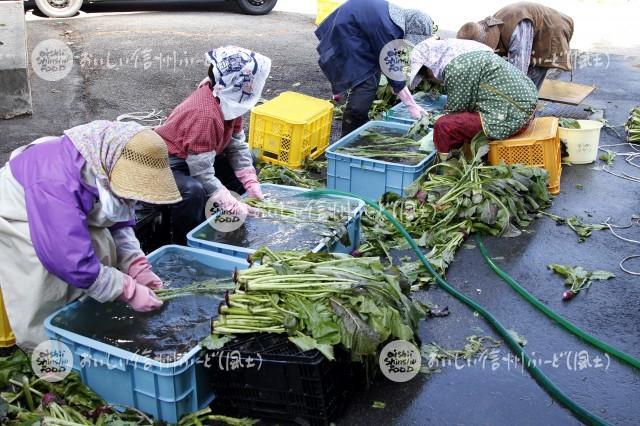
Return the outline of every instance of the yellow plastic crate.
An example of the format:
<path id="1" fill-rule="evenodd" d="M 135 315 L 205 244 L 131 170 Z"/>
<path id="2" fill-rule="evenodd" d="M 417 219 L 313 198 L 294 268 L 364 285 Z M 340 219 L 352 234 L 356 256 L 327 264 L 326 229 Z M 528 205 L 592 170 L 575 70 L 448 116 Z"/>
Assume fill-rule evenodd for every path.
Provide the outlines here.
<path id="1" fill-rule="evenodd" d="M 330 102 L 294 92 L 284 92 L 277 97 L 253 109 L 251 113 L 249 144 L 252 149 L 258 150 L 260 159 L 265 162 L 295 168 L 300 168 L 307 157 L 314 159 L 323 154 L 329 143 L 334 107 Z"/>
<path id="2" fill-rule="evenodd" d="M 347 0 L 318 0 L 317 5 L 318 9 L 317 10 L 316 25 L 318 25 L 336 9 Z"/>
<path id="3" fill-rule="evenodd" d="M 491 142 L 488 158 L 491 165 L 496 165 L 502 162 L 509 164 L 521 164 L 534 167 L 545 168 L 549 174 L 548 188 L 550 193 L 554 195 L 560 193 L 560 181 L 562 168 L 560 139 L 558 132 L 558 119 L 554 117 L 541 117 L 534 120 L 526 131 L 519 135 L 505 140 Z"/>
<path id="4" fill-rule="evenodd" d="M 10 326 L 7 315 L 1 291 L 0 292 L 0 348 L 4 348 L 11 347 L 15 345 L 15 337 Z"/>

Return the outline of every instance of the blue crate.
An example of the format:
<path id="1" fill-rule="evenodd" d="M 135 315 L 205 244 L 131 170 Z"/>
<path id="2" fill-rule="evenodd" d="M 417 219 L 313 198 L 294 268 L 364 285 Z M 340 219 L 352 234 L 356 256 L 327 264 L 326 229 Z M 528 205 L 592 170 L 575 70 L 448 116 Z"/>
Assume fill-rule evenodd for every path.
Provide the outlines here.
<path id="1" fill-rule="evenodd" d="M 401 124 L 411 125 L 416 121 L 411 116 L 406 105 L 403 103 L 399 103 L 384 114 L 384 120 Z M 442 95 L 437 99 L 432 99 L 430 96 L 423 92 L 415 96 L 416 103 L 427 111 L 438 113 L 443 112 L 447 101 L 447 95 Z"/>
<path id="2" fill-rule="evenodd" d="M 370 159 L 362 158 L 343 153 L 335 152 L 340 148 L 346 146 L 356 139 L 363 132 L 374 127 L 382 127 L 398 130 L 398 134 L 405 134 L 411 126 L 390 122 L 380 121 L 370 121 L 329 147 L 325 153 L 328 161 L 327 176 L 327 186 L 332 189 L 352 193 L 373 199 L 377 199 L 387 192 L 392 192 L 402 195 L 405 188 L 421 176 L 434 161 L 436 156 L 436 151 L 425 155 L 425 159 L 416 165 L 405 165 Z"/>
<path id="3" fill-rule="evenodd" d="M 63 311 L 74 310 L 83 302 L 77 300 L 49 316 L 45 322 L 46 333 L 52 339 L 65 343 L 73 351 L 74 361 L 73 367 L 84 382 L 109 404 L 134 407 L 152 416 L 157 420 L 175 423 L 184 415 L 206 407 L 212 402 L 214 396 L 209 384 L 209 374 L 200 360 L 201 346 L 194 347 L 178 361 L 173 363 L 165 363 L 106 344 L 77 334 L 52 325 L 52 319 Z M 240 259 L 193 248 L 172 245 L 162 247 L 147 256 L 152 264 L 162 257 L 179 251 L 188 253 L 203 264 L 225 271 L 248 268 L 248 264 Z"/>
<path id="4" fill-rule="evenodd" d="M 316 246 L 312 250 L 314 253 L 326 251 L 330 252 L 349 253 L 358 247 L 360 243 L 360 229 L 361 217 L 364 210 L 364 202 L 358 199 L 351 199 L 347 197 L 337 196 L 325 196 L 328 198 L 349 199 L 357 202 L 357 206 L 352 212 L 346 225 L 348 231 L 351 244 L 347 247 L 337 240 L 329 237 L 321 238 Z M 210 225 L 209 222 L 214 218 L 210 218 L 191 231 L 187 236 L 188 246 L 211 251 L 245 259 L 256 250 L 254 249 L 235 246 L 206 240 L 196 237 L 197 234 Z M 289 186 L 272 184 L 261 184 L 262 190 L 267 190 L 270 188 L 283 188 L 297 193 L 301 193 L 310 190 L 307 189 Z"/>

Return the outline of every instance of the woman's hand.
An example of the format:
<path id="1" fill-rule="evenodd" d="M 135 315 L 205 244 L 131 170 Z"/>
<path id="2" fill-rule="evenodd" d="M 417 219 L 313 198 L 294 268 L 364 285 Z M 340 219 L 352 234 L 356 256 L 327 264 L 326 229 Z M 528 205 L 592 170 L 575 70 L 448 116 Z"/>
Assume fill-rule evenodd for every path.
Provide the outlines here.
<path id="1" fill-rule="evenodd" d="M 152 272 L 152 268 L 146 257 L 143 256 L 138 258 L 131 263 L 127 274 L 132 277 L 139 283 L 151 289 L 156 290 L 163 288 L 163 282 L 156 274 Z"/>
<path id="2" fill-rule="evenodd" d="M 123 291 L 118 300 L 124 301 L 136 311 L 141 312 L 149 312 L 158 309 L 163 305 L 162 301 L 158 299 L 153 290 L 139 283 L 132 277 L 128 275 L 123 275 Z"/>

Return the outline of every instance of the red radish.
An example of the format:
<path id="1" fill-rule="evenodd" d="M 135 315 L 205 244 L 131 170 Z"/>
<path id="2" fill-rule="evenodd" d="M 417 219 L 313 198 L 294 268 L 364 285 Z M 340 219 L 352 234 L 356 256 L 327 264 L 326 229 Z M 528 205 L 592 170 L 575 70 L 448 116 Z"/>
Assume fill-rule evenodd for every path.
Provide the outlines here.
<path id="1" fill-rule="evenodd" d="M 363 255 L 359 250 L 355 249 L 349 254 L 352 256 L 358 258 L 363 256 Z"/>
<path id="2" fill-rule="evenodd" d="M 562 297 L 563 301 L 568 301 L 572 299 L 576 294 L 576 293 L 570 290 L 568 290 L 564 292 Z"/>
<path id="3" fill-rule="evenodd" d="M 416 197 L 420 202 L 424 204 L 426 200 L 427 193 L 421 190 L 416 193 Z"/>

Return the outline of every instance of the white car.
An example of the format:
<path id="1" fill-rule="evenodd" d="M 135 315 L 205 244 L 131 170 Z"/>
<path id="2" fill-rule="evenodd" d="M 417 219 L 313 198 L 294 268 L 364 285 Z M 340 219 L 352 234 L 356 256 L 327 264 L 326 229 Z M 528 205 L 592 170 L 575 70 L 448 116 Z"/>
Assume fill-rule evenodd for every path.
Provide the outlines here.
<path id="1" fill-rule="evenodd" d="M 50 17 L 60 18 L 74 16 L 79 10 L 84 3 L 90 4 L 102 2 L 106 0 L 24 0 L 27 5 L 35 5 L 42 13 Z M 278 0 L 209 0 L 213 2 L 234 1 L 244 13 L 252 15 L 263 15 L 268 13 L 273 9 Z M 128 2 L 132 2 L 132 0 L 108 0 L 106 1 Z"/>

